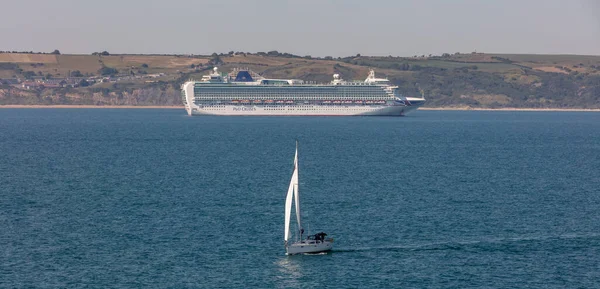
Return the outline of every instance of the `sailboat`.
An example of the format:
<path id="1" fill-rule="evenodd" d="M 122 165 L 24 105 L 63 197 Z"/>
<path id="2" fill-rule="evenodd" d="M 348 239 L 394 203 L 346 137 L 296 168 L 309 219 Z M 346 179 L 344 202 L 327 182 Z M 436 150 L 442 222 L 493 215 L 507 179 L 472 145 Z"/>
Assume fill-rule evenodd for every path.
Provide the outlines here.
<path id="1" fill-rule="evenodd" d="M 304 230 L 301 221 L 300 199 L 298 181 L 299 177 L 298 170 L 298 143 L 296 140 L 296 151 L 294 161 L 294 169 L 287 193 L 285 204 L 285 223 L 284 242 L 287 255 L 310 253 L 316 253 L 325 252 L 331 250 L 332 248 L 333 239 L 329 238 L 326 239 L 327 234 L 322 232 L 313 235 L 309 235 L 303 240 Z M 291 241 L 290 226 L 292 206 L 294 200 L 297 224 L 296 241 L 294 242 Z"/>

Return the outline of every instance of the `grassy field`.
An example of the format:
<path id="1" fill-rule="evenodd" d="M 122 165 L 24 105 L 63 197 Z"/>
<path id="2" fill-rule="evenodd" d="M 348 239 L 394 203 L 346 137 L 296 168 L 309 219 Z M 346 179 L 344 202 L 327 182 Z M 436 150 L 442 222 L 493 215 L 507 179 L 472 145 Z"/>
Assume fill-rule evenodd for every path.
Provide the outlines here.
<path id="1" fill-rule="evenodd" d="M 570 65 L 574 65 L 582 63 L 592 65 L 600 65 L 600 56 L 584 55 L 562 55 L 540 54 L 490 54 L 490 56 L 495 56 L 509 59 L 516 62 L 525 63 L 552 64 Z"/>
<path id="2" fill-rule="evenodd" d="M 25 54 L 3 53 L 0 56 L 0 64 L 5 63 L 17 64 L 24 71 L 29 71 L 40 72 L 44 75 L 51 74 L 56 77 L 66 77 L 70 71 L 77 70 L 84 74 L 90 74 L 95 75 L 104 66 L 111 67 L 123 72 L 140 69 L 144 63 L 149 67 L 143 69 L 150 73 L 174 73 L 188 70 L 192 64 L 196 65 L 208 63 L 208 58 L 201 58 L 182 56 L 129 55 L 111 55 L 107 56 L 93 55 L 61 55 L 39 54 Z M 14 71 L 2 69 L 0 65 L 0 78 L 9 78 L 15 75 Z"/>
<path id="3" fill-rule="evenodd" d="M 472 53 L 425 57 L 380 57 L 358 56 L 325 59 L 277 54 L 273 55 L 259 54 L 226 54 L 206 56 L 188 55 L 66 55 L 11 53 L 0 53 L 0 78 L 23 78 L 33 72 L 37 78 L 49 76 L 53 78 L 63 78 L 76 70 L 89 77 L 98 76 L 102 67 L 115 68 L 122 79 L 115 82 L 98 83 L 88 88 L 78 88 L 73 91 L 59 92 L 70 100 L 48 100 L 47 96 L 56 97 L 56 91 L 45 90 L 34 93 L 30 91 L 22 94 L 27 96 L 25 100 L 7 97 L 10 93 L 5 90 L 0 98 L 0 102 L 12 104 L 46 102 L 62 104 L 74 99 L 80 104 L 108 103 L 119 105 L 174 105 L 181 101 L 177 91 L 182 82 L 189 79 L 199 79 L 214 66 L 218 66 L 221 72 L 228 72 L 235 68 L 248 68 L 268 78 L 292 78 L 323 83 L 331 80 L 334 73 L 340 74 L 345 80 L 364 80 L 370 69 L 375 69 L 378 77 L 387 77 L 407 95 L 427 95 L 428 105 L 437 106 L 505 107 L 564 108 L 576 107 L 587 108 L 600 108 L 600 56 L 578 55 L 529 55 Z M 123 77 L 158 74 L 163 76 L 150 78 Z"/>
<path id="4" fill-rule="evenodd" d="M 222 71 L 236 67 L 246 67 L 270 77 L 285 77 L 319 79 L 321 75 L 334 73 L 336 64 L 348 68 L 352 75 L 347 75 L 346 79 L 364 78 L 368 71 L 368 66 L 377 67 L 384 74 L 395 74 L 393 64 L 447 69 L 451 70 L 476 66 L 478 70 L 494 73 L 507 73 L 526 67 L 552 73 L 567 73 L 571 71 L 577 71 L 583 73 L 599 73 L 595 67 L 600 66 L 600 56 L 574 55 L 538 55 L 486 54 L 478 53 L 452 55 L 448 57 L 413 58 L 389 57 L 364 57 L 354 58 L 350 61 L 296 58 L 261 56 L 262 55 L 246 55 L 220 56 Z M 190 72 L 191 66 L 206 65 L 210 60 L 211 56 L 157 55 L 111 55 L 107 56 L 93 55 L 66 55 L 1 53 L 0 58 L 0 63 L 10 63 L 18 65 L 23 71 L 32 71 L 55 76 L 65 76 L 71 71 L 78 70 L 85 74 L 97 74 L 99 69 L 105 66 L 125 72 L 141 69 L 143 64 L 148 65 L 144 70 L 150 73 L 168 73 Z M 16 74 L 9 69 L 0 68 L 0 77 L 7 78 Z M 504 62 L 498 58 L 508 60 Z M 386 65 L 391 67 L 386 70 Z"/>
<path id="5" fill-rule="evenodd" d="M 0 53 L 0 63 L 4 62 L 13 63 L 34 63 L 53 64 L 57 64 L 57 55 L 45 54 L 31 54 L 9 53 Z"/>

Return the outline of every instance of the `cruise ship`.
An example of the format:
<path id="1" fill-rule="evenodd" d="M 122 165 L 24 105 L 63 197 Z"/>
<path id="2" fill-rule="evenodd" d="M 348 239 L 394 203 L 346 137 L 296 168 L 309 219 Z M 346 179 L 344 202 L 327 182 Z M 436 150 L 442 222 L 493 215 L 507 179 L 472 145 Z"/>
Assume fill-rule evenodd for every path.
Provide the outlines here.
<path id="1" fill-rule="evenodd" d="M 399 92 L 397 86 L 392 85 L 388 79 L 375 77 L 375 72 L 371 69 L 368 76 L 364 81 L 344 81 L 339 74 L 334 74 L 332 82 L 325 84 L 318 84 L 296 79 L 274 79 L 266 78 L 248 69 L 235 69 L 227 74 L 221 73 L 216 66 L 211 73 L 203 76 L 200 81 L 189 81 L 182 84 L 182 98 L 188 115 L 254 115 L 287 116 L 403 116 L 421 106 L 426 100 L 422 97 L 406 97 Z"/>

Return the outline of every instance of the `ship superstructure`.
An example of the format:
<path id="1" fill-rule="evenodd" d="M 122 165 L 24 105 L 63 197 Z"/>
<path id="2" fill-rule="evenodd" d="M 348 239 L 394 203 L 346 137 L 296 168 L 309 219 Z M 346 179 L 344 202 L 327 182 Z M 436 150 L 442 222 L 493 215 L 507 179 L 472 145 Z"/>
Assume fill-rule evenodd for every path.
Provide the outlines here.
<path id="1" fill-rule="evenodd" d="M 211 73 L 202 77 L 201 81 L 188 81 L 182 85 L 182 96 L 185 107 L 189 115 L 340 115 L 379 115 L 400 116 L 416 109 L 424 103 L 425 98 L 406 97 L 399 93 L 397 86 L 393 86 L 388 79 L 375 77 L 375 73 L 372 69 L 365 81 L 344 81 L 339 74 L 334 74 L 331 82 L 327 84 L 320 84 L 310 83 L 297 79 L 272 79 L 263 77 L 248 69 L 234 69 L 230 74 L 221 74 L 216 66 Z"/>

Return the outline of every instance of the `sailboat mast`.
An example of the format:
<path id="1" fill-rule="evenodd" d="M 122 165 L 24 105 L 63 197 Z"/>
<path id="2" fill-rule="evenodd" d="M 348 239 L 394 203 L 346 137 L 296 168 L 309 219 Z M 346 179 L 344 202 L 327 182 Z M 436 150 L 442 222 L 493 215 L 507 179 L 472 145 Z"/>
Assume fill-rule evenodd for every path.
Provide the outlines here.
<path id="1" fill-rule="evenodd" d="M 301 213 L 300 204 L 299 183 L 299 173 L 298 152 L 298 142 L 296 139 L 296 149 L 294 165 L 295 165 L 295 200 L 296 212 L 297 220 L 299 235 L 302 237 L 303 230 L 301 222 Z"/>

